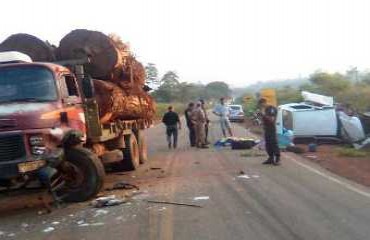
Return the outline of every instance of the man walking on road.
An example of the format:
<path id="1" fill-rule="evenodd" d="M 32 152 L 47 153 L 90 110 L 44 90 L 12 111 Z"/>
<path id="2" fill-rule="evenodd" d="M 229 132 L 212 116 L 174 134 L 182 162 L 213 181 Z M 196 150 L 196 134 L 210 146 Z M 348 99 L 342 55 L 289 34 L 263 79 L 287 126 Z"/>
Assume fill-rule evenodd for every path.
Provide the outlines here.
<path id="1" fill-rule="evenodd" d="M 230 112 L 229 108 L 225 105 L 224 98 L 221 98 L 220 100 L 220 104 L 219 104 L 214 108 L 213 113 L 218 116 L 219 116 L 220 120 L 221 129 L 224 137 L 227 138 L 226 129 L 231 137 L 233 136 L 233 134 L 231 129 L 231 125 L 229 119 Z"/>
<path id="2" fill-rule="evenodd" d="M 210 120 L 209 121 L 207 110 L 205 104 L 205 102 L 202 98 L 200 101 L 202 109 L 203 109 L 205 116 L 206 120 L 205 129 L 205 143 L 208 144 L 209 144 L 208 137 L 209 130 L 209 126 Z"/>
<path id="3" fill-rule="evenodd" d="M 195 104 L 192 102 L 188 104 L 188 108 L 186 109 L 184 114 L 185 116 L 186 121 L 189 132 L 189 136 L 190 144 L 191 147 L 195 147 L 196 145 L 196 139 L 195 126 L 192 120 L 192 116 L 194 109 Z"/>
<path id="4" fill-rule="evenodd" d="M 163 115 L 162 122 L 165 124 L 166 128 L 166 132 L 168 144 L 168 146 L 170 149 L 173 145 L 173 148 L 177 148 L 178 130 L 179 129 L 181 129 L 181 122 L 178 115 L 174 110 L 172 106 L 169 106 L 168 108 L 168 112 Z M 173 137 L 173 143 L 172 141 L 172 136 Z"/>
<path id="5" fill-rule="evenodd" d="M 261 110 L 262 114 L 262 120 L 264 129 L 264 133 L 266 146 L 266 150 L 268 154 L 269 158 L 262 164 L 268 164 L 279 165 L 280 163 L 280 149 L 279 149 L 277 137 L 276 132 L 276 123 L 277 109 L 273 106 L 268 105 L 266 99 L 263 98 L 259 100 L 258 104 Z"/>
<path id="6" fill-rule="evenodd" d="M 205 141 L 205 131 L 206 117 L 204 112 L 201 106 L 201 104 L 202 103 L 198 102 L 194 111 L 193 110 L 192 118 L 194 122 L 196 139 L 196 146 L 199 148 L 208 148 L 208 147 Z"/>

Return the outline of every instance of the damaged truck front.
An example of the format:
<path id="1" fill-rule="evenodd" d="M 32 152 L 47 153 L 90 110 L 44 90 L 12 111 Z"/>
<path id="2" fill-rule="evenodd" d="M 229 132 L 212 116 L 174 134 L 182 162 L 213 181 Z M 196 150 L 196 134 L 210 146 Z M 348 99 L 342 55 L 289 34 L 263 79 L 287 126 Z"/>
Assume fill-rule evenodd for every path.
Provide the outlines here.
<path id="1" fill-rule="evenodd" d="M 64 199 L 72 201 L 83 201 L 98 193 L 102 185 L 105 172 L 102 164 L 96 156 L 82 146 L 86 130 L 84 111 L 76 80 L 68 69 L 59 65 L 42 63 L 11 63 L 0 64 L 0 186 L 8 189 L 24 187 L 37 180 L 45 187 L 49 188 L 55 198 Z"/>

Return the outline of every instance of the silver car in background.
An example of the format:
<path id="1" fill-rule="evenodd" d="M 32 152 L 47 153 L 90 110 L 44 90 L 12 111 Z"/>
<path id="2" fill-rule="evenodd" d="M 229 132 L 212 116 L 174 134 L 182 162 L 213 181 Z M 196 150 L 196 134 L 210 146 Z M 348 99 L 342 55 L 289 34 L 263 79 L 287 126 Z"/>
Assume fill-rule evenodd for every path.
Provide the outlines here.
<path id="1" fill-rule="evenodd" d="M 243 122 L 245 120 L 245 116 L 242 105 L 228 105 L 230 113 L 229 118 L 230 121 L 241 122 Z"/>

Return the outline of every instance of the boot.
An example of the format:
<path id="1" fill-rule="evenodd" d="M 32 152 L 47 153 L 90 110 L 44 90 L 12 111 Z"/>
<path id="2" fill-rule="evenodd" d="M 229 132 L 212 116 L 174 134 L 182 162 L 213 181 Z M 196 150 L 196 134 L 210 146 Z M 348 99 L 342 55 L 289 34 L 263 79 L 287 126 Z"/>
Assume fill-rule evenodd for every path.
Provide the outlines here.
<path id="1" fill-rule="evenodd" d="M 273 158 L 271 157 L 270 156 L 267 160 L 262 163 L 263 164 L 267 165 L 268 164 L 273 164 Z"/>

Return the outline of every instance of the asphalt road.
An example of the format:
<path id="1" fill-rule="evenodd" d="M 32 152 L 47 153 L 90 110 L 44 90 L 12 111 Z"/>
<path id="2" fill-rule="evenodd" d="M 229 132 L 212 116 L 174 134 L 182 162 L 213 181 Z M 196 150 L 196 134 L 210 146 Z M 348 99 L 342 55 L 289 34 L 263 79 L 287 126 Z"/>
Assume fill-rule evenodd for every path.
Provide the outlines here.
<path id="1" fill-rule="evenodd" d="M 370 238 L 370 192 L 367 188 L 351 183 L 324 170 L 294 155 L 284 154 L 282 166 L 265 166 L 261 164 L 265 157 L 259 152 L 254 152 L 248 157 L 240 155 L 246 152 L 212 148 L 204 150 L 195 149 L 187 146 L 186 130 L 182 130 L 180 137 L 180 147 L 176 150 L 167 150 L 162 126 L 158 126 L 148 131 L 151 161 L 136 172 L 108 176 L 107 185 L 122 180 L 140 185 L 140 192 L 126 191 L 102 192 L 103 195 L 114 194 L 118 197 L 125 196 L 129 198 L 128 203 L 118 206 L 95 210 L 86 203 L 73 204 L 48 214 L 39 214 L 37 210 L 25 210 L 2 214 L 0 221 L 0 239 L 140 239 L 201 239 L 261 239 L 272 240 L 276 239 L 287 240 L 294 239 L 353 240 Z M 147 200 L 172 201 L 199 205 L 203 208 L 148 203 Z M 217 139 L 220 135 L 217 123 L 213 123 L 211 131 L 211 141 Z M 246 136 L 246 131 L 239 126 L 233 125 L 237 136 Z M 240 176 L 242 170 L 245 174 Z"/>

